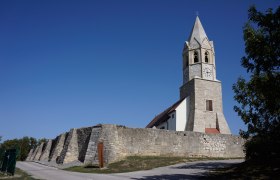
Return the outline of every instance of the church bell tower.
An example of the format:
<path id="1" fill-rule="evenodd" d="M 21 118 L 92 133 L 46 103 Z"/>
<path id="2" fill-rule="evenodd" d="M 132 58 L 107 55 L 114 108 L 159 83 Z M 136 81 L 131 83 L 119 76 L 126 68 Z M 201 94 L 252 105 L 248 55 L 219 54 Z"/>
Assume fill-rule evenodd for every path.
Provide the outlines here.
<path id="1" fill-rule="evenodd" d="M 181 131 L 189 131 L 200 132 L 210 134 L 231 134 L 230 130 L 223 113 L 222 92 L 221 81 L 217 80 L 216 75 L 215 52 L 213 42 L 209 40 L 198 17 L 196 17 L 195 23 L 188 39 L 184 44 L 182 55 L 183 63 L 183 84 L 180 88 L 180 99 L 161 113 L 156 116 L 145 128 L 154 128 Z"/>
<path id="2" fill-rule="evenodd" d="M 188 39 L 184 45 L 182 56 L 183 56 L 183 84 L 180 89 L 180 99 L 188 98 L 188 104 L 186 130 L 191 131 L 210 133 L 214 131 L 217 133 L 227 134 L 231 133 L 223 113 L 221 81 L 217 80 L 216 77 L 215 54 L 213 42 L 209 40 L 200 21 L 199 17 L 196 17 L 195 23 Z"/>
<path id="3" fill-rule="evenodd" d="M 216 80 L 215 57 L 215 55 L 213 41 L 209 41 L 201 23 L 199 18 L 197 17 L 196 16 L 196 20 L 189 38 L 188 41 L 185 42 L 183 52 L 183 83 L 186 83 L 195 77 L 197 77 L 209 80 Z"/>

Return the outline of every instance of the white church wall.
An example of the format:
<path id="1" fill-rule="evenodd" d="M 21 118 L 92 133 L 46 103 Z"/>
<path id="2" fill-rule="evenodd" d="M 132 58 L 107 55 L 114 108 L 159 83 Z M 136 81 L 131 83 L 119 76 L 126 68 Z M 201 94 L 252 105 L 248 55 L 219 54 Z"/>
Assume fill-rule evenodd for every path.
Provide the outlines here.
<path id="1" fill-rule="evenodd" d="M 187 120 L 187 98 L 185 98 L 176 109 L 176 131 L 185 131 L 186 124 Z"/>
<path id="2" fill-rule="evenodd" d="M 168 130 L 172 130 L 176 131 L 176 111 L 175 111 L 171 113 L 170 116 L 170 117 L 167 122 L 168 122 Z"/>
<path id="3" fill-rule="evenodd" d="M 169 114 L 170 118 L 165 122 L 164 122 L 157 126 L 157 129 L 163 129 L 172 130 L 176 131 L 176 111 L 173 112 Z"/>
<path id="4" fill-rule="evenodd" d="M 167 129 L 167 122 L 163 122 L 163 123 L 157 126 L 157 129 Z"/>

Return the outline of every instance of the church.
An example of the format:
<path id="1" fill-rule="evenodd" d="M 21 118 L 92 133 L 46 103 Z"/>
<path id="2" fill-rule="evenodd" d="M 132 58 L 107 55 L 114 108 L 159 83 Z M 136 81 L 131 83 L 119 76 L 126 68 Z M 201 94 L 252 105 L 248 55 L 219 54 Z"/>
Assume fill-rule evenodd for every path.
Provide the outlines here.
<path id="1" fill-rule="evenodd" d="M 154 118 L 145 128 L 154 128 L 178 131 L 191 131 L 212 134 L 231 134 L 229 127 L 223 113 L 223 111 L 221 81 L 217 80 L 216 77 L 215 54 L 213 42 L 209 40 L 200 21 L 201 20 L 197 16 L 191 33 L 188 40 L 184 44 L 182 55 L 183 63 L 182 62 L 183 78 L 183 84 L 180 88 L 180 100 L 175 103 Z"/>

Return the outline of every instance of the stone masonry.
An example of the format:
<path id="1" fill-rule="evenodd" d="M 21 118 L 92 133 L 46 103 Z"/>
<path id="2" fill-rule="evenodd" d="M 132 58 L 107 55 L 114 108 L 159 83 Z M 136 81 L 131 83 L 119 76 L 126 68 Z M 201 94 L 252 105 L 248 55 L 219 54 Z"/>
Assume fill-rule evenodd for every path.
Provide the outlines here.
<path id="1" fill-rule="evenodd" d="M 71 129 L 68 135 L 64 144 L 63 150 L 61 151 L 60 155 L 57 160 L 57 163 L 60 164 L 72 162 L 74 162 L 78 161 L 78 145 L 77 134 L 76 129 Z"/>
<path id="2" fill-rule="evenodd" d="M 56 163 L 62 151 L 64 146 L 65 140 L 67 133 L 64 133 L 56 137 L 53 141 L 50 154 L 49 161 L 54 162 Z"/>
<path id="3" fill-rule="evenodd" d="M 26 160 L 33 161 L 40 161 L 51 165 L 62 166 L 89 165 L 98 164 L 98 154 L 97 147 L 98 143 L 103 143 L 104 148 L 103 151 L 105 165 L 121 160 L 128 156 L 173 156 L 196 157 L 218 157 L 229 158 L 244 157 L 243 147 L 244 141 L 241 137 L 232 135 L 220 134 L 207 134 L 198 132 L 184 131 L 173 131 L 157 129 L 129 128 L 123 126 L 113 125 L 96 125 L 98 126 L 76 129 L 72 129 L 68 132 L 60 135 L 54 139 L 43 143 L 34 150 L 31 150 Z"/>
<path id="4" fill-rule="evenodd" d="M 34 160 L 39 148 L 39 146 L 38 146 L 33 150 L 33 154 L 32 152 L 30 159 L 28 156 L 27 159 Z"/>
<path id="5" fill-rule="evenodd" d="M 26 159 L 28 161 L 32 160 L 31 159 L 32 154 L 34 153 L 34 149 L 30 149 L 30 150 Z"/>
<path id="6" fill-rule="evenodd" d="M 89 142 L 87 147 L 84 163 L 87 164 L 98 164 L 97 147 L 97 146 L 101 131 L 101 125 L 100 127 L 92 128 L 92 132 L 91 133 Z"/>
<path id="7" fill-rule="evenodd" d="M 49 156 L 52 144 L 52 140 L 51 139 L 49 140 L 45 143 L 45 148 L 44 148 L 40 157 L 40 161 L 49 161 Z"/>
<path id="8" fill-rule="evenodd" d="M 38 161 L 39 161 L 43 150 L 44 144 L 43 142 L 42 142 L 39 147 L 35 156 L 33 160 Z"/>

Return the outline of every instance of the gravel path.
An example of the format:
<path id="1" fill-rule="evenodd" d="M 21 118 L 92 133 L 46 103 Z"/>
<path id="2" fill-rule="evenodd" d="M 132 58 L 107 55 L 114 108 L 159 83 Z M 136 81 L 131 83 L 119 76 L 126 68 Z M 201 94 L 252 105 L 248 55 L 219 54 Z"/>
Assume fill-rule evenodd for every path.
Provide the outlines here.
<path id="1" fill-rule="evenodd" d="M 157 168 L 151 170 L 131 172 L 127 173 L 109 174 L 98 174 L 82 173 L 72 172 L 66 171 L 32 162 L 17 162 L 17 167 L 39 179 L 56 180 L 91 180 L 89 179 L 98 180 L 108 180 L 137 179 L 145 180 L 166 179 L 172 179 L 176 180 L 181 179 L 181 180 L 186 179 L 196 179 L 205 178 L 205 173 L 212 169 L 224 167 L 244 161 L 239 159 L 238 160 L 234 160 L 228 160 L 206 161 L 202 161 L 182 163 L 170 166 Z"/>

